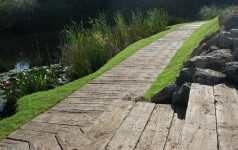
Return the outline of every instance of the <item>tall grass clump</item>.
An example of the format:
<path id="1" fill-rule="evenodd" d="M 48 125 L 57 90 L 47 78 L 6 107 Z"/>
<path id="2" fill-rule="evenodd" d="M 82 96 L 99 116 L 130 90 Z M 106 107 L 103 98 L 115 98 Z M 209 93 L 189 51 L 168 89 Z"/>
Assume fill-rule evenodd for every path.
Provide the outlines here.
<path id="1" fill-rule="evenodd" d="M 167 27 L 168 23 L 168 17 L 169 19 L 167 12 L 161 9 L 151 9 L 153 10 L 149 10 L 146 12 L 136 11 L 131 13 L 131 18 L 130 16 L 129 27 L 130 31 L 129 33 L 134 41 L 158 32 L 163 30 Z"/>
<path id="2" fill-rule="evenodd" d="M 112 41 L 113 46 L 116 50 L 119 49 L 119 50 L 123 48 L 129 44 L 129 41 L 128 26 L 126 22 L 126 20 L 121 13 L 118 12 L 114 17 L 114 20 L 115 24 L 113 28 L 113 32 Z"/>
<path id="3" fill-rule="evenodd" d="M 236 5 L 225 8 L 222 12 L 219 17 L 219 22 L 222 27 L 228 20 L 229 20 L 231 16 L 238 13 L 238 6 L 234 6 Z"/>
<path id="4" fill-rule="evenodd" d="M 145 14 L 142 12 L 137 10 L 137 11 L 131 13 L 131 16 L 129 20 L 130 30 L 130 34 L 133 39 L 130 40 L 138 40 L 144 37 L 149 35 L 148 31 L 148 27 L 145 21 Z"/>
<path id="5" fill-rule="evenodd" d="M 110 23 L 107 21 L 107 17 L 103 14 L 99 15 L 99 17 L 95 19 L 92 19 L 88 22 L 89 26 L 86 30 L 83 23 L 79 24 L 74 23 L 66 28 L 64 31 L 64 35 L 62 47 L 62 62 L 70 67 L 71 65 L 73 77 L 77 78 L 86 75 L 95 71 L 108 61 L 109 59 L 131 43 L 137 40 L 144 38 L 162 30 L 166 29 L 167 24 L 168 20 L 168 16 L 166 12 L 162 10 L 158 9 L 154 9 L 146 12 L 131 12 L 131 15 L 129 17 L 125 17 L 122 13 L 118 12 L 112 17 L 113 19 Z"/>
<path id="6" fill-rule="evenodd" d="M 167 12 L 161 9 L 151 9 L 153 10 L 149 10 L 146 15 L 146 21 L 148 25 L 149 29 L 149 32 L 153 34 L 154 33 L 158 32 L 165 29 L 168 24 L 168 16 Z"/>
<path id="7" fill-rule="evenodd" d="M 199 16 L 203 19 L 211 19 L 217 16 L 221 13 L 222 9 L 218 7 L 213 5 L 214 6 L 205 6 L 201 8 L 199 12 Z"/>
<path id="8" fill-rule="evenodd" d="M 70 27 L 69 29 L 65 31 L 65 36 L 64 41 L 68 44 L 64 45 L 62 56 L 64 58 L 62 59 L 63 63 L 68 65 L 72 67 L 72 74 L 77 77 L 83 76 L 95 71 L 101 66 L 105 63 L 108 58 L 108 52 L 107 44 L 108 44 L 107 40 L 108 36 L 106 36 L 103 32 L 99 30 L 94 30 L 90 31 L 76 26 L 78 25 L 74 24 L 74 27 Z"/>
<path id="9" fill-rule="evenodd" d="M 223 16 L 228 16 L 234 12 L 238 10 L 238 7 L 235 5 L 229 5 L 219 6 L 213 5 L 211 6 L 205 6 L 200 9 L 199 14 L 200 18 L 205 19 L 211 19 L 218 16 L 225 17 Z"/>

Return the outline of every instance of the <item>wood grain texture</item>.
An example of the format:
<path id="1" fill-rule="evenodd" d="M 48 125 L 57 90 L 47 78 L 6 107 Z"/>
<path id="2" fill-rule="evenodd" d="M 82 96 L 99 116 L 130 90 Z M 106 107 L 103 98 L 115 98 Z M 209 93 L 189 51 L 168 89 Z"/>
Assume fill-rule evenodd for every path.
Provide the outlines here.
<path id="1" fill-rule="evenodd" d="M 59 146 L 56 138 L 54 134 L 51 134 L 42 132 L 38 132 L 30 130 L 19 129 L 10 135 L 9 138 L 13 140 L 23 141 L 27 141 L 29 144 L 31 150 L 40 150 L 38 149 L 47 150 L 61 150 L 60 146 Z"/>
<path id="2" fill-rule="evenodd" d="M 173 115 L 174 113 L 170 105 L 157 105 L 156 109 L 154 110 L 151 118 L 143 133 L 143 134 L 138 144 L 137 145 L 136 150 L 163 150 L 163 149 L 165 145 L 167 136 L 169 132 L 170 126 L 173 119 Z"/>
<path id="3" fill-rule="evenodd" d="M 223 84 L 214 87 L 214 91 L 216 103 L 216 107 L 217 125 L 218 136 L 219 144 L 219 150 L 238 150 L 238 98 L 237 91 L 233 87 L 229 87 Z"/>
<path id="4" fill-rule="evenodd" d="M 125 120 L 121 126 L 117 131 L 115 135 L 107 146 L 106 149 L 107 150 L 133 150 L 136 146 L 139 139 L 150 117 L 153 110 L 154 110 L 155 104 L 149 103 L 139 102 L 141 103 L 137 103 L 133 109 Z"/>
<path id="5" fill-rule="evenodd" d="M 29 144 L 26 142 L 13 140 L 7 139 L 3 140 L 0 144 L 0 150 L 30 150 Z"/>
<path id="6" fill-rule="evenodd" d="M 171 127 L 169 131 L 169 133 L 164 150 L 181 150 L 182 137 L 183 129 L 183 128 L 185 121 L 183 117 L 185 115 L 184 113 L 186 112 L 185 108 L 181 107 L 177 107 L 176 109 L 176 113 L 174 114 L 173 121 L 171 125 Z"/>
<path id="7" fill-rule="evenodd" d="M 183 128 L 182 141 L 182 150 L 217 150 L 217 141 L 216 122 L 214 101 L 213 88 L 212 86 L 208 86 L 197 84 L 192 84 L 189 101 L 187 110 L 186 115 L 185 123 Z"/>

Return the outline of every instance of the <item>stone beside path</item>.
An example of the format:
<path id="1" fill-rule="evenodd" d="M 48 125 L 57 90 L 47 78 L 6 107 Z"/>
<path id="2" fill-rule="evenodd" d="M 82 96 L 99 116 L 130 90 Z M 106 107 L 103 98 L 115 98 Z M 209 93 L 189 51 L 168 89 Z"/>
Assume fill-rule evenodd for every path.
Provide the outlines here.
<path id="1" fill-rule="evenodd" d="M 37 117 L 17 130 L 0 143 L 0 150 L 135 150 L 172 150 L 177 149 L 181 142 L 181 135 L 186 133 L 182 132 L 182 127 L 185 122 L 179 119 L 179 117 L 169 105 L 158 105 L 146 102 L 135 102 L 134 99 L 144 95 L 160 73 L 169 63 L 176 52 L 191 35 L 195 30 L 204 23 L 198 22 L 184 25 L 153 43 L 139 50 L 133 55 L 109 71 L 105 73 L 68 97 L 64 100 L 46 112 Z M 220 132 L 225 134 L 221 123 L 221 128 Z"/>

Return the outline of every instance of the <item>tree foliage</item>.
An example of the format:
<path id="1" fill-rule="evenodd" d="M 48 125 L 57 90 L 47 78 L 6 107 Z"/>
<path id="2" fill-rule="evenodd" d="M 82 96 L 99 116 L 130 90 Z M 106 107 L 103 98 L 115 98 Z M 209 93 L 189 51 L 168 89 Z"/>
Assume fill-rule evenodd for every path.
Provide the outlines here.
<path id="1" fill-rule="evenodd" d="M 237 0 L 119 0 L 121 1 L 115 0 L 0 0 L 0 30 L 13 29 L 17 31 L 28 31 L 32 32 L 35 31 L 42 31 L 57 30 L 62 29 L 64 25 L 72 21 L 72 20 L 78 22 L 84 20 L 88 18 L 97 16 L 98 12 L 112 13 L 120 10 L 121 13 L 124 9 L 124 13 L 126 13 L 130 10 L 139 10 L 151 8 L 163 8 L 167 10 L 170 16 L 183 18 L 187 19 L 194 18 L 197 14 L 201 7 L 205 5 L 216 5 L 233 4 L 237 3 Z"/>

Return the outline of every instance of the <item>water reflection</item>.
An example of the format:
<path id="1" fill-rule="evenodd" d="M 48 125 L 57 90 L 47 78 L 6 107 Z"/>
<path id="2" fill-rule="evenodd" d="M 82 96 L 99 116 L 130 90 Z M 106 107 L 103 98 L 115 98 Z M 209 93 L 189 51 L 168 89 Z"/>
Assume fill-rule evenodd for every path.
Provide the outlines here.
<path id="1" fill-rule="evenodd" d="M 16 63 L 15 68 L 16 72 L 21 72 L 22 71 L 30 68 L 30 64 L 26 61 L 19 61 L 21 62 L 17 62 L 17 65 Z"/>

